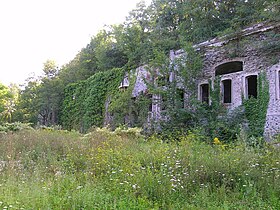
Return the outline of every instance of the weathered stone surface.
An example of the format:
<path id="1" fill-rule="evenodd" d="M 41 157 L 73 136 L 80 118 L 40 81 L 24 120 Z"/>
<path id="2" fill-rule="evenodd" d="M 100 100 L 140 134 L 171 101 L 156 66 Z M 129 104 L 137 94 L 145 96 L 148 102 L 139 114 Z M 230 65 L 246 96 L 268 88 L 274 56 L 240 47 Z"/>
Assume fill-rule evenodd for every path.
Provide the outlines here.
<path id="1" fill-rule="evenodd" d="M 280 69 L 280 60 L 279 63 L 275 65 L 268 69 L 267 73 L 267 77 L 269 81 L 270 98 L 267 112 L 265 128 L 265 136 L 266 136 L 268 140 L 274 135 L 280 133 L 280 99 L 279 95 L 280 89 L 279 79 L 280 73 L 279 75 Z"/>
<path id="2" fill-rule="evenodd" d="M 199 85 L 207 83 L 209 79 L 213 80 L 215 77 L 216 69 L 223 64 L 231 62 L 237 62 L 242 63 L 243 67 L 241 71 L 230 73 L 221 74 L 221 88 L 224 80 L 231 80 L 231 103 L 226 103 L 225 105 L 230 111 L 242 104 L 242 98 L 248 96 L 248 76 L 257 75 L 262 71 L 266 72 L 269 83 L 269 89 L 270 99 L 267 114 L 265 128 L 265 136 L 268 138 L 280 132 L 280 81 L 279 77 L 280 73 L 280 42 L 279 38 L 280 28 L 280 23 L 268 24 L 261 23 L 253 26 L 241 31 L 234 35 L 230 35 L 217 38 L 195 45 L 194 48 L 198 51 L 203 54 L 203 69 L 201 78 L 197 78 L 198 90 L 197 94 L 199 99 L 200 91 Z M 150 76 L 146 66 L 142 66 L 136 69 L 136 83 L 132 94 L 135 98 L 142 92 L 147 91 L 147 86 L 145 82 Z M 156 119 L 160 119 L 161 113 L 160 105 L 156 102 L 160 100 L 160 96 L 153 95 L 153 99 L 154 101 L 151 116 Z M 170 62 L 172 63 L 175 59 L 185 55 L 184 50 L 170 51 Z M 171 72 L 170 79 L 178 79 Z"/>

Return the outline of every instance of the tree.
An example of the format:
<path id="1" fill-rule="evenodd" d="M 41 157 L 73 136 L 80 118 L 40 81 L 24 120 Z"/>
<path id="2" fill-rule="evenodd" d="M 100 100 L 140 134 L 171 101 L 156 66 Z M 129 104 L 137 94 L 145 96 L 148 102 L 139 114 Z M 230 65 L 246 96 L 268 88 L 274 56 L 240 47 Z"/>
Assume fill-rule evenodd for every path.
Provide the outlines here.
<path id="1" fill-rule="evenodd" d="M 11 122 L 12 120 L 12 116 L 15 111 L 15 106 L 17 102 L 19 89 L 16 85 L 12 84 L 8 87 L 4 86 L 5 85 L 0 84 L 0 113 L 1 121 L 6 122 Z"/>
<path id="2" fill-rule="evenodd" d="M 57 75 L 58 73 L 58 68 L 56 67 L 56 63 L 52 61 L 48 61 L 44 63 L 44 67 L 43 70 L 45 73 L 45 77 L 42 78 L 40 83 L 38 87 L 38 105 L 39 110 L 38 114 L 39 122 L 40 124 L 48 126 L 57 124 L 59 119 L 58 117 L 61 104 L 63 95 L 64 87 L 62 82 Z"/>
<path id="3" fill-rule="evenodd" d="M 58 72 L 58 68 L 55 61 L 53 60 L 48 60 L 42 65 L 44 65 L 43 69 L 43 73 L 44 72 L 46 77 L 51 78 L 56 76 Z"/>
<path id="4" fill-rule="evenodd" d="M 36 126 L 38 120 L 39 106 L 39 100 L 38 91 L 40 83 L 39 79 L 34 77 L 30 77 L 26 79 L 26 84 L 23 89 L 19 92 L 18 102 L 16 104 L 15 109 L 16 109 L 13 115 L 13 121 L 18 121 L 26 123 L 31 123 Z"/>

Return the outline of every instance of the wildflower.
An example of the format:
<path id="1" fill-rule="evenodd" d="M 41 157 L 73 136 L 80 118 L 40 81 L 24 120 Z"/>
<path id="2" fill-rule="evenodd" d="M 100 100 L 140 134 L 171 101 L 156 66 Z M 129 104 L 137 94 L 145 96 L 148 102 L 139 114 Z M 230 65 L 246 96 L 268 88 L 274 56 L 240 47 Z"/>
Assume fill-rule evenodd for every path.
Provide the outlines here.
<path id="1" fill-rule="evenodd" d="M 221 145 L 222 144 L 220 140 L 216 137 L 216 139 L 215 137 L 213 143 L 216 145 Z"/>
<path id="2" fill-rule="evenodd" d="M 76 189 L 78 190 L 82 188 L 82 186 L 78 186 Z"/>

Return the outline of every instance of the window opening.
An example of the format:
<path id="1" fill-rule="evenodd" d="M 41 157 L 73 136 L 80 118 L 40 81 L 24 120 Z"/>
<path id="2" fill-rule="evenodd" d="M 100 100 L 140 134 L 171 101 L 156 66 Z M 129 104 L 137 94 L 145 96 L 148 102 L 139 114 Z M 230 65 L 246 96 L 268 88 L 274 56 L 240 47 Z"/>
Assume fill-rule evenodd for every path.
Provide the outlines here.
<path id="1" fill-rule="evenodd" d="M 153 99 L 153 95 L 151 94 L 148 95 L 149 105 L 149 112 L 152 112 Z"/>
<path id="2" fill-rule="evenodd" d="M 247 98 L 248 98 L 252 97 L 257 98 L 257 75 L 253 75 L 246 77 L 247 85 Z"/>
<path id="3" fill-rule="evenodd" d="M 231 103 L 232 101 L 232 81 L 229 79 L 225 80 L 222 81 L 223 89 L 223 103 Z"/>
<path id="4" fill-rule="evenodd" d="M 215 76 L 228 74 L 238 72 L 243 71 L 243 62 L 239 61 L 231 61 L 233 62 L 228 62 L 220 65 L 216 67 L 215 72 Z"/>
<path id="5" fill-rule="evenodd" d="M 209 84 L 203 84 L 201 85 L 200 86 L 200 98 L 202 102 L 208 104 L 209 106 Z"/>

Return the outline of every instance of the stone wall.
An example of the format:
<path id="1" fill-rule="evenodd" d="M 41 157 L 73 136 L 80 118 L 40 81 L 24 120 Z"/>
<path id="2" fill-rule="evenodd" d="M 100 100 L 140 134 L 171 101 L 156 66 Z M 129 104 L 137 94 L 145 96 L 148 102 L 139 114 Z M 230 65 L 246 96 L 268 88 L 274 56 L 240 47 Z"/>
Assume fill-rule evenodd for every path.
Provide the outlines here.
<path id="1" fill-rule="evenodd" d="M 197 78 L 198 91 L 197 92 L 198 99 L 200 99 L 200 85 L 208 83 L 209 79 L 213 81 L 217 72 L 217 69 L 224 64 L 238 62 L 236 63 L 242 64 L 242 69 L 238 71 L 221 74 L 221 89 L 223 89 L 222 85 L 224 80 L 231 80 L 231 103 L 226 103 L 224 104 L 230 111 L 242 104 L 242 98 L 248 96 L 248 76 L 257 75 L 262 71 L 266 71 L 269 85 L 270 98 L 265 127 L 265 135 L 269 137 L 274 135 L 280 132 L 280 83 L 279 79 L 280 63 L 280 42 L 279 38 L 280 30 L 280 24 L 275 23 L 273 24 L 259 24 L 236 33 L 235 34 L 213 39 L 193 46 L 194 48 L 202 54 L 203 60 L 203 64 L 202 77 Z M 147 91 L 147 86 L 145 80 L 150 79 L 150 75 L 147 66 L 142 66 L 136 69 L 136 80 L 133 92 L 133 97 L 137 97 L 142 92 Z M 152 100 L 154 101 L 150 115 L 155 119 L 160 119 L 160 106 L 158 102 L 160 100 L 160 96 L 154 95 Z M 170 61 L 171 63 L 179 57 L 186 56 L 183 50 L 170 51 Z M 175 79 L 173 74 L 171 71 L 170 80 Z"/>
<path id="2" fill-rule="evenodd" d="M 265 128 L 265 136 L 269 141 L 273 135 L 278 134 L 280 133 L 280 99 L 279 94 L 280 88 L 279 79 L 280 73 L 279 75 L 280 69 L 280 60 L 279 63 L 275 65 L 268 69 L 267 73 L 267 77 L 269 80 L 270 93 L 270 97 L 269 104 L 267 112 Z"/>

